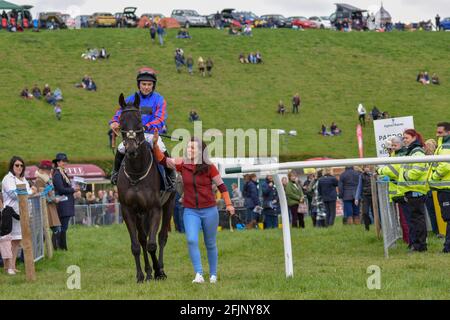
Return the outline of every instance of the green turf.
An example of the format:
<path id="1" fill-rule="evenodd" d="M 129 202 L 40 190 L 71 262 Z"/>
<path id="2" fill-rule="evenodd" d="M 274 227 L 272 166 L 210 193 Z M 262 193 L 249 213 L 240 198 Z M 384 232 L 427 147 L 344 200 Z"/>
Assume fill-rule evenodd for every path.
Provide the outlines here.
<path id="1" fill-rule="evenodd" d="M 448 271 L 449 257 L 441 253 L 442 241 L 433 236 L 429 236 L 429 252 L 420 254 L 408 254 L 405 245 L 399 241 L 397 247 L 390 250 L 390 259 L 384 259 L 382 241 L 377 239 L 373 230 L 365 232 L 363 226 L 343 226 L 340 217 L 332 229 L 313 229 L 309 217 L 306 230 L 291 230 L 294 265 L 294 278 L 285 279 L 282 230 L 234 231 L 224 230 L 218 233 L 219 263 L 219 281 L 215 286 L 208 283 L 200 285 L 191 284 L 193 273 L 184 236 L 177 233 L 170 233 L 165 258 L 165 270 L 168 276 L 166 281 L 135 284 L 134 260 L 131 254 L 129 237 L 124 224 L 97 228 L 83 227 L 71 228 L 68 234 L 69 252 L 57 252 L 52 260 L 42 260 L 36 264 L 37 282 L 26 284 L 23 265 L 19 275 L 13 277 L 0 273 L 0 299 L 231 299 L 446 299 L 450 299 Z M 66 271 L 72 264 L 81 268 L 81 290 L 70 290 L 65 286 L 69 275 Z M 367 268 L 372 265 L 381 267 L 381 290 L 369 290 L 366 285 L 368 277 Z M 208 268 L 203 242 L 201 246 L 203 265 L 207 275 Z"/>
<path id="2" fill-rule="evenodd" d="M 64 150 L 75 161 L 113 159 L 108 147 L 107 123 L 115 110 L 120 92 L 130 94 L 136 89 L 135 72 L 140 66 L 148 65 L 159 71 L 158 91 L 164 95 L 168 103 L 169 129 L 193 127 L 186 119 L 192 107 L 198 110 L 205 129 L 210 128 L 269 128 L 294 129 L 298 131 L 298 137 L 289 137 L 281 146 L 282 155 L 299 159 L 311 156 L 354 157 L 358 155 L 355 128 L 357 121 L 356 107 L 361 101 L 369 112 L 374 104 L 382 111 L 387 110 L 393 116 L 414 115 L 415 127 L 427 137 L 433 137 L 436 121 L 448 120 L 450 95 L 449 33 L 400 32 L 384 33 L 340 33 L 328 31 L 255 30 L 253 38 L 228 36 L 225 31 L 192 28 L 193 40 L 175 39 L 175 31 L 170 30 L 163 48 L 150 43 L 148 31 L 140 29 L 90 29 L 32 33 L 1 33 L 0 56 L 2 63 L 0 101 L 2 120 L 0 158 L 4 161 L 17 154 L 32 162 L 51 157 Z M 53 89 L 60 87 L 65 97 L 61 122 L 56 120 L 51 107 L 43 102 L 25 101 L 17 97 L 24 86 L 32 87 L 36 82 L 41 87 L 48 82 Z M 175 47 L 182 47 L 187 55 L 212 57 L 215 63 L 213 78 L 202 78 L 197 74 L 191 77 L 185 72 L 176 74 L 173 56 Z M 300 115 L 287 114 L 284 118 L 275 113 L 280 98 L 290 107 L 290 99 L 295 92 L 300 92 L 303 101 Z M 80 56 L 86 47 L 105 47 L 112 53 L 109 61 L 85 62 Z M 421 86 L 414 80 L 420 70 L 438 73 L 442 81 L 442 86 Z M 239 53 L 258 50 L 262 53 L 265 63 L 261 65 L 241 65 L 237 60 Z M 317 134 L 323 122 L 328 126 L 335 120 L 345 133 L 339 137 L 322 137 Z M 98 86 L 97 94 L 73 87 L 85 74 L 92 75 Z M 371 123 L 363 132 L 366 156 L 375 156 L 373 129 Z"/>

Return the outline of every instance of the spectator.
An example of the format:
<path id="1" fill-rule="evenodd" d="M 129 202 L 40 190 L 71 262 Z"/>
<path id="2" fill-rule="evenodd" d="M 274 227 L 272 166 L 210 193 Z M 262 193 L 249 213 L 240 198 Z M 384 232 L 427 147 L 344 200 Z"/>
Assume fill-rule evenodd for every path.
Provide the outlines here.
<path id="1" fill-rule="evenodd" d="M 322 170 L 317 170 L 317 176 L 313 176 L 311 181 L 307 188 L 308 192 L 312 193 L 311 210 L 311 216 L 314 227 L 326 227 L 326 210 L 321 197 L 320 197 L 318 189 L 318 182 L 322 176 L 323 172 Z"/>
<path id="2" fill-rule="evenodd" d="M 105 48 L 103 46 L 101 50 L 100 49 L 99 58 L 102 59 L 109 59 L 110 55 L 110 54 L 107 53 Z"/>
<path id="3" fill-rule="evenodd" d="M 206 69 L 209 77 L 210 76 L 211 78 L 212 74 L 212 69 L 214 64 L 213 63 L 212 59 L 209 56 L 206 62 Z"/>
<path id="4" fill-rule="evenodd" d="M 424 85 L 429 84 L 430 82 L 430 81 L 429 77 L 428 72 L 424 71 L 426 72 L 420 72 L 418 76 L 417 77 L 417 82 L 419 82 L 423 84 Z"/>
<path id="5" fill-rule="evenodd" d="M 13 256 L 12 249 L 12 238 L 11 231 L 12 233 L 13 220 L 20 220 L 20 216 L 10 207 L 4 208 L 3 210 L 3 204 L 0 199 L 0 254 L 2 259 L 5 272 L 9 275 L 15 275 L 16 273 L 13 267 L 12 260 Z"/>
<path id="6" fill-rule="evenodd" d="M 164 40 L 165 30 L 161 23 L 159 23 L 157 28 L 157 32 L 159 39 L 160 45 L 163 46 L 164 44 Z"/>
<path id="7" fill-rule="evenodd" d="M 366 110 L 362 104 L 363 103 L 360 103 L 357 109 L 359 117 L 358 119 L 360 124 L 365 127 L 365 120 Z"/>
<path id="8" fill-rule="evenodd" d="M 181 71 L 182 66 L 186 65 L 185 64 L 184 55 L 182 49 L 178 48 L 177 48 L 175 52 L 175 59 L 176 69 L 179 74 Z"/>
<path id="9" fill-rule="evenodd" d="M 61 120 L 61 115 L 62 111 L 61 106 L 60 104 L 56 104 L 54 108 L 55 115 L 57 119 L 57 120 Z"/>
<path id="10" fill-rule="evenodd" d="M 278 110 L 277 112 L 282 115 L 286 114 L 285 113 L 286 108 L 285 107 L 282 101 L 283 100 L 280 100 L 278 106 Z"/>
<path id="11" fill-rule="evenodd" d="M 222 16 L 219 12 L 218 10 L 217 12 L 214 16 L 215 23 L 215 27 L 220 30 L 221 29 L 223 28 L 222 23 Z"/>
<path id="12" fill-rule="evenodd" d="M 330 127 L 330 132 L 332 136 L 339 135 L 342 133 L 342 130 L 338 128 L 338 126 L 334 123 L 336 122 L 332 122 L 331 126 Z"/>
<path id="13" fill-rule="evenodd" d="M 8 172 L 2 181 L 2 192 L 4 209 L 8 206 L 11 207 L 20 217 L 19 202 L 18 196 L 16 192 L 18 183 L 19 184 L 25 185 L 28 195 L 32 193 L 29 183 L 25 178 L 25 162 L 19 157 L 15 156 L 10 159 Z M 18 255 L 22 237 L 20 220 L 13 219 L 11 233 L 9 233 L 11 237 L 11 246 L 12 255 L 11 256 L 10 267 L 15 273 L 19 272 L 16 267 L 16 260 Z"/>
<path id="14" fill-rule="evenodd" d="M 432 192 L 430 189 L 427 193 L 426 204 L 428 215 L 429 216 L 432 229 L 433 233 L 434 233 L 438 236 L 440 235 L 439 233 L 437 224 L 435 208 L 433 200 Z M 432 139 L 428 139 L 424 144 L 424 150 L 426 155 L 434 155 L 437 148 L 437 144 L 436 140 Z"/>
<path id="15" fill-rule="evenodd" d="M 304 195 L 301 187 L 298 186 L 297 181 L 297 176 L 293 170 L 288 173 L 288 183 L 286 187 L 286 193 L 287 201 L 291 215 L 292 223 L 292 227 L 296 228 L 300 227 L 301 228 L 305 228 L 304 218 L 304 214 L 298 212 L 299 203 L 304 203 Z"/>
<path id="16" fill-rule="evenodd" d="M 57 102 L 55 98 L 51 92 L 48 92 L 45 97 L 46 102 L 54 106 L 55 106 Z"/>
<path id="17" fill-rule="evenodd" d="M 277 191 L 274 185 L 273 178 L 271 175 L 268 175 L 262 185 L 263 209 L 262 213 L 264 217 L 264 228 L 267 229 L 274 228 L 278 228 L 278 215 L 280 211 L 279 202 Z"/>
<path id="18" fill-rule="evenodd" d="M 205 76 L 205 63 L 202 57 L 200 56 L 197 61 L 198 65 L 199 72 L 204 78 Z"/>
<path id="19" fill-rule="evenodd" d="M 239 58 L 240 63 L 249 63 L 248 59 L 247 59 L 243 53 L 240 53 Z"/>
<path id="20" fill-rule="evenodd" d="M 360 189 L 362 201 L 362 217 L 366 232 L 370 230 L 371 219 L 372 205 L 372 190 L 371 185 L 372 175 L 372 171 L 370 166 L 363 166 L 363 172 L 360 176 Z"/>
<path id="21" fill-rule="evenodd" d="M 23 98 L 28 99 L 32 99 L 33 97 L 34 96 L 30 93 L 29 92 L 28 88 L 24 88 L 21 93 L 20 96 Z"/>
<path id="22" fill-rule="evenodd" d="M 252 29 L 250 25 L 248 24 L 246 24 L 243 31 L 243 35 L 248 36 L 252 36 Z"/>
<path id="23" fill-rule="evenodd" d="M 89 81 L 87 85 L 86 90 L 91 91 L 96 91 L 97 89 L 97 87 L 95 83 L 91 77 L 89 77 Z"/>
<path id="24" fill-rule="evenodd" d="M 298 113 L 299 111 L 299 107 L 301 103 L 301 99 L 300 98 L 299 93 L 297 93 L 293 96 L 292 101 L 293 113 Z"/>
<path id="25" fill-rule="evenodd" d="M 53 98 L 54 97 L 56 101 L 62 101 L 63 99 L 63 97 L 62 92 L 60 88 L 56 88 L 53 94 Z"/>
<path id="26" fill-rule="evenodd" d="M 338 186 L 338 180 L 331 173 L 331 169 L 327 168 L 324 170 L 324 174 L 318 181 L 317 190 L 325 209 L 326 214 L 325 225 L 328 226 L 333 226 L 335 221 L 336 213 L 336 208 L 337 194 L 336 189 Z"/>
<path id="27" fill-rule="evenodd" d="M 399 179 L 398 183 L 404 191 L 406 203 L 411 217 L 410 219 L 411 251 L 422 252 L 427 251 L 427 231 L 425 215 L 425 204 L 427 189 L 426 185 L 428 166 L 426 163 L 414 163 L 412 164 L 402 164 L 399 173 Z M 405 156 L 424 156 L 423 143 L 422 137 L 418 132 L 413 129 L 404 130 L 403 136 L 403 140 L 407 150 Z"/>
<path id="28" fill-rule="evenodd" d="M 438 13 L 435 17 L 435 27 L 436 31 L 439 31 L 440 29 L 440 17 Z"/>
<path id="29" fill-rule="evenodd" d="M 385 119 L 391 118 L 390 117 L 390 116 L 388 112 L 386 111 L 385 110 L 382 114 L 382 118 Z"/>
<path id="30" fill-rule="evenodd" d="M 253 64 L 256 64 L 257 63 L 256 56 L 252 51 L 251 54 L 250 52 L 247 58 L 249 62 L 249 63 Z"/>
<path id="31" fill-rule="evenodd" d="M 232 186 L 232 200 L 241 200 L 243 198 L 242 193 L 239 189 L 237 184 L 235 183 L 233 183 Z"/>
<path id="32" fill-rule="evenodd" d="M 45 197 L 47 204 L 47 208 L 48 222 L 49 226 L 52 231 L 52 243 L 54 250 L 59 249 L 59 238 L 61 229 L 61 225 L 58 214 L 56 205 L 59 201 L 59 198 L 55 197 L 51 175 L 52 175 L 52 162 L 49 160 L 44 160 L 39 163 L 38 167 L 38 171 L 36 173 L 36 178 L 35 185 L 39 192 L 45 191 L 46 189 L 51 188 Z"/>
<path id="33" fill-rule="evenodd" d="M 72 188 L 70 180 L 65 171 L 65 167 L 68 161 L 66 154 L 62 153 L 58 153 L 53 161 L 55 168 L 53 174 L 53 182 L 55 190 L 55 195 L 60 198 L 59 202 L 57 206 L 58 215 L 61 223 L 60 244 L 60 248 L 63 250 L 68 250 L 67 245 L 67 232 L 69 225 L 69 219 L 75 215 L 74 200 L 74 193 L 80 189 L 76 189 Z"/>
<path id="34" fill-rule="evenodd" d="M 199 115 L 197 113 L 194 109 L 192 109 L 189 114 L 189 120 L 190 122 L 199 121 L 200 119 Z"/>
<path id="35" fill-rule="evenodd" d="M 439 78 L 436 73 L 433 73 L 431 80 L 432 84 L 439 85 L 440 85 L 440 81 Z"/>
<path id="36" fill-rule="evenodd" d="M 381 113 L 377 107 L 375 106 L 374 106 L 371 111 L 372 119 L 374 120 L 378 120 L 380 117 Z"/>
<path id="37" fill-rule="evenodd" d="M 314 179 L 314 174 L 308 174 L 306 179 L 303 184 L 302 187 L 303 192 L 306 197 L 308 204 L 309 213 L 311 216 L 311 209 L 312 195 L 313 197 L 312 191 L 307 188 Z"/>
<path id="38" fill-rule="evenodd" d="M 48 84 L 45 84 L 44 88 L 42 92 L 43 96 L 47 96 L 48 93 L 51 93 L 51 89 Z"/>
<path id="39" fill-rule="evenodd" d="M 157 30 L 157 28 L 153 22 L 150 26 L 149 30 L 150 32 L 151 42 L 154 43 L 155 43 L 156 36 Z"/>
<path id="40" fill-rule="evenodd" d="M 359 182 L 359 178 L 360 174 L 351 166 L 345 168 L 345 171 L 341 174 L 338 185 L 339 189 L 339 198 L 343 201 L 344 207 L 344 218 L 346 219 L 344 223 L 350 225 L 354 223 L 358 224 L 360 223 L 359 212 L 359 195 L 357 194 L 357 190 Z"/>
<path id="41" fill-rule="evenodd" d="M 39 99 L 43 96 L 42 95 L 41 91 L 37 85 L 35 85 L 32 89 L 32 96 L 33 94 L 34 98 Z"/>
<path id="42" fill-rule="evenodd" d="M 284 176 L 283 178 L 282 176 L 281 182 L 282 180 L 282 184 L 284 188 L 285 189 L 288 183 L 288 178 Z"/>
<path id="43" fill-rule="evenodd" d="M 191 37 L 187 29 L 185 28 L 181 28 L 178 33 L 177 36 L 177 38 L 184 39 L 191 39 Z"/>
<path id="44" fill-rule="evenodd" d="M 257 214 L 255 210 L 260 206 L 260 203 L 258 195 L 258 186 L 257 177 L 255 174 L 247 175 L 247 180 L 244 186 L 243 190 L 243 194 L 245 201 L 245 206 L 247 209 L 247 214 L 246 219 L 247 225 L 247 229 L 252 229 L 256 227 L 257 219 Z"/>
<path id="45" fill-rule="evenodd" d="M 258 64 L 263 63 L 262 56 L 258 50 L 256 53 L 256 63 Z"/>
<path id="46" fill-rule="evenodd" d="M 189 74 L 192 75 L 193 73 L 193 69 L 194 61 L 192 57 L 192 55 L 189 55 L 186 61 L 187 66 Z"/>

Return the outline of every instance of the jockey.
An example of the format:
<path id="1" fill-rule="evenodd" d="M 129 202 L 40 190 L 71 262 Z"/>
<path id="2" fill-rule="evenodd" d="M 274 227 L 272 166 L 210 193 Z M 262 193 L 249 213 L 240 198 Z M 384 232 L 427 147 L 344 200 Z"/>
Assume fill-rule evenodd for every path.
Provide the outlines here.
<path id="1" fill-rule="evenodd" d="M 156 73 L 152 68 L 144 67 L 139 70 L 137 76 L 137 84 L 139 91 L 142 122 L 145 131 L 144 135 L 147 142 L 152 143 L 153 134 L 155 129 L 161 131 L 164 126 L 167 118 L 166 103 L 164 97 L 155 91 L 156 84 L 157 82 Z M 115 185 L 116 184 L 120 167 L 125 155 L 125 147 L 123 141 L 118 147 L 115 158 L 114 167 L 111 176 L 111 183 Z M 116 132 L 120 126 L 119 121 L 122 110 L 119 107 L 109 124 L 112 130 Z M 175 172 L 172 170 L 166 170 L 167 175 L 170 179 L 166 179 L 169 185 L 169 189 L 174 186 L 175 176 Z M 159 136 L 158 142 L 158 146 L 164 153 L 168 154 L 167 149 Z M 126 98 L 126 104 L 134 102 L 135 93 Z"/>

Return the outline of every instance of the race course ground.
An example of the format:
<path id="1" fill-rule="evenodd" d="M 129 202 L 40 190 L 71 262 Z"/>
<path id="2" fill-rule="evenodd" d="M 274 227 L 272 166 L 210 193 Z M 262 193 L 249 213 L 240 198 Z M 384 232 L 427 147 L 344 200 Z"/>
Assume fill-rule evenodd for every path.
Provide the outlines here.
<path id="1" fill-rule="evenodd" d="M 128 234 L 124 225 L 100 227 L 75 227 L 69 230 L 69 252 L 57 252 L 52 260 L 42 260 L 36 264 L 37 282 L 26 284 L 23 265 L 19 265 L 22 273 L 13 277 L 0 273 L 0 299 L 142 299 L 192 299 L 196 300 L 219 299 L 235 300 L 246 299 L 268 300 L 331 299 L 450 299 L 450 280 L 448 276 L 449 256 L 440 253 L 443 242 L 434 236 L 429 235 L 429 252 L 422 254 L 408 254 L 405 244 L 399 242 L 397 248 L 391 250 L 389 259 L 384 259 L 382 241 L 377 239 L 373 230 L 367 233 L 362 226 L 343 226 L 341 218 L 337 219 L 335 227 L 328 229 L 313 229 L 309 217 L 306 230 L 292 230 L 292 243 L 294 262 L 294 279 L 285 279 L 282 234 L 281 230 L 228 231 L 224 230 L 218 233 L 219 260 L 219 281 L 215 286 L 208 283 L 192 285 L 193 273 L 184 236 L 177 233 L 170 233 L 165 258 L 165 270 L 168 276 L 166 281 L 135 284 L 134 260 L 131 254 Z M 81 290 L 68 290 L 65 283 L 70 275 L 65 272 L 70 265 L 78 265 L 81 270 Z M 381 267 L 381 290 L 369 290 L 366 285 L 368 277 L 367 268 L 372 265 Z M 205 250 L 202 243 L 203 267 L 207 270 Z"/>

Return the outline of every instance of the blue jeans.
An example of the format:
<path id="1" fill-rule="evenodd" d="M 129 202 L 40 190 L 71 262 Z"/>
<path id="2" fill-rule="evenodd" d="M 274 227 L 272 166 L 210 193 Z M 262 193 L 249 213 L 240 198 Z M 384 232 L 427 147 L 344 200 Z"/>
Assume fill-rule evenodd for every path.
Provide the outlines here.
<path id="1" fill-rule="evenodd" d="M 354 200 L 345 200 L 343 201 L 344 205 L 344 216 L 347 218 L 357 216 L 359 216 L 359 206 L 357 206 L 354 204 Z"/>
<path id="2" fill-rule="evenodd" d="M 267 229 L 274 228 L 278 228 L 278 215 L 269 214 L 265 214 L 264 217 L 264 228 Z"/>
<path id="3" fill-rule="evenodd" d="M 247 224 L 252 222 L 252 220 L 256 220 L 255 214 L 256 214 L 253 210 L 255 209 L 253 208 L 247 208 L 246 218 L 246 222 Z"/>
<path id="4" fill-rule="evenodd" d="M 161 46 L 164 44 L 163 35 L 162 34 L 158 34 L 159 41 Z"/>
<path id="5" fill-rule="evenodd" d="M 198 236 L 201 229 L 203 230 L 203 235 L 206 248 L 210 272 L 210 276 L 217 275 L 218 253 L 216 242 L 217 230 L 219 223 L 219 216 L 217 206 L 201 209 L 185 208 L 184 211 L 184 223 L 190 258 L 196 273 L 203 274 L 203 271 L 198 240 Z"/>

